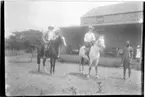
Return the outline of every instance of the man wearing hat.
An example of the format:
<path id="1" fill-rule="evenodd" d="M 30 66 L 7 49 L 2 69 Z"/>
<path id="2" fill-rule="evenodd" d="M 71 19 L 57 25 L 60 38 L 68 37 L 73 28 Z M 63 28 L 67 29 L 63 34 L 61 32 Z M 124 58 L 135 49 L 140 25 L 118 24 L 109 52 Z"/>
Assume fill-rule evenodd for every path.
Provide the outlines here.
<path id="1" fill-rule="evenodd" d="M 86 54 L 89 58 L 89 52 L 91 47 L 94 43 L 94 42 L 96 39 L 94 32 L 94 27 L 93 26 L 89 26 L 89 30 L 85 35 L 84 37 L 84 41 L 86 49 Z"/>
<path id="2" fill-rule="evenodd" d="M 130 64 L 132 60 L 133 56 L 133 49 L 130 45 L 130 41 L 128 41 L 127 40 L 126 45 L 123 50 L 122 61 L 124 72 L 123 71 L 124 78 L 125 80 L 126 70 L 128 67 L 128 74 L 130 78 L 131 73 L 131 69 Z"/>
<path id="3" fill-rule="evenodd" d="M 43 39 L 44 43 L 44 54 L 43 58 L 47 57 L 46 56 L 46 53 L 45 52 L 48 50 L 49 46 L 50 45 L 52 40 L 54 39 L 55 35 L 54 30 L 53 32 L 54 28 L 53 26 L 48 26 L 48 31 L 46 31 L 46 33 L 44 35 Z"/>

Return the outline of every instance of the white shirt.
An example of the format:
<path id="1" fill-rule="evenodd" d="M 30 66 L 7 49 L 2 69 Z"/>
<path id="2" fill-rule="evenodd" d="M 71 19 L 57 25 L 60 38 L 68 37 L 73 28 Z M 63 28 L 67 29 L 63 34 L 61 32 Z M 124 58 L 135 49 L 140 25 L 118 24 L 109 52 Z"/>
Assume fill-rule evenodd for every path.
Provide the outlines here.
<path id="1" fill-rule="evenodd" d="M 49 31 L 48 34 L 48 40 L 54 40 L 55 36 L 55 33 L 53 31 Z"/>
<path id="2" fill-rule="evenodd" d="M 89 42 L 97 40 L 95 38 L 95 34 L 93 32 L 90 32 L 86 33 L 84 38 L 84 42 Z"/>
<path id="3" fill-rule="evenodd" d="M 137 50 L 136 58 L 140 58 L 141 56 L 141 51 L 138 47 Z"/>

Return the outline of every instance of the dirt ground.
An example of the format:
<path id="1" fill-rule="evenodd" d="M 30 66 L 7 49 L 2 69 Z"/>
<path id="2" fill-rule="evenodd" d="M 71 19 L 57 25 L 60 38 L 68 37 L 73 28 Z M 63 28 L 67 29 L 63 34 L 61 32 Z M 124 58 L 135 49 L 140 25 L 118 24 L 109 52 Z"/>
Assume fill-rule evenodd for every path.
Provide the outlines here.
<path id="1" fill-rule="evenodd" d="M 141 95 L 141 71 L 137 71 L 132 69 L 132 73 L 130 78 L 128 78 L 125 80 L 123 80 L 123 71 L 122 67 L 117 68 L 105 67 L 98 67 L 98 69 L 99 79 L 95 78 L 95 69 L 93 68 L 91 72 L 91 77 L 87 79 L 86 75 L 88 72 L 88 66 L 85 66 L 84 71 L 85 69 L 85 74 L 83 75 L 79 73 L 79 66 L 78 64 L 68 63 L 63 63 L 57 62 L 56 65 L 56 70 L 54 75 L 52 76 L 45 72 L 44 71 L 42 64 L 41 65 L 41 70 L 40 74 L 37 70 L 37 67 L 36 58 L 33 58 L 32 62 L 30 62 L 30 56 L 26 55 L 22 55 L 20 56 L 6 56 L 5 58 L 6 84 L 6 91 L 7 96 L 32 96 L 55 95 L 117 95 Z M 45 63 L 47 64 L 48 71 L 49 73 L 49 62 Z"/>

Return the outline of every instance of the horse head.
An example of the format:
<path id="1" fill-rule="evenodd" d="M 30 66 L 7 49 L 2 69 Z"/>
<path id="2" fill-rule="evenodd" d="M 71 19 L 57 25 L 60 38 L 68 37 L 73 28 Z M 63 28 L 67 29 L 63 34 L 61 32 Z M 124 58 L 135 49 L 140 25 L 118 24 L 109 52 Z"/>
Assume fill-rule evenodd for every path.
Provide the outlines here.
<path id="1" fill-rule="evenodd" d="M 64 37 L 59 35 L 54 41 L 54 45 L 55 44 L 58 46 L 62 45 L 67 46 L 66 42 Z"/>
<path id="2" fill-rule="evenodd" d="M 103 36 L 99 36 L 98 40 L 96 41 L 94 45 L 100 48 L 100 50 L 104 49 L 105 47 L 104 37 Z"/>

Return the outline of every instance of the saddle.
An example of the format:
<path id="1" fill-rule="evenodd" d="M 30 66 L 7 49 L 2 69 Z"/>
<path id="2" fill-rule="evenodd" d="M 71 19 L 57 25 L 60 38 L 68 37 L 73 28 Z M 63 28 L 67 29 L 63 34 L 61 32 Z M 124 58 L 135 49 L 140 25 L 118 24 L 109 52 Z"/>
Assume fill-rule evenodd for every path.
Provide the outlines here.
<path id="1" fill-rule="evenodd" d="M 52 45 L 52 41 L 49 41 L 49 43 L 45 44 L 45 51 L 49 50 L 50 46 Z"/>
<path id="2" fill-rule="evenodd" d="M 89 59 L 89 53 L 91 48 L 93 44 L 94 43 L 89 43 L 89 44 L 85 46 L 85 53 L 88 57 Z"/>

